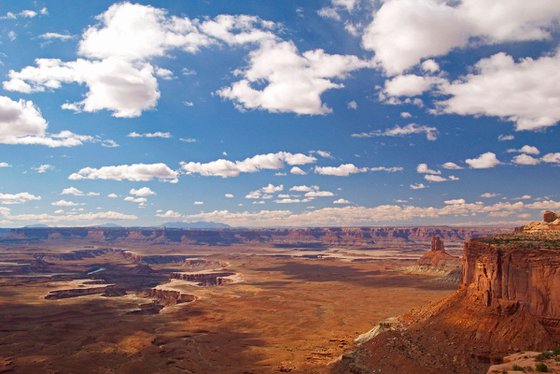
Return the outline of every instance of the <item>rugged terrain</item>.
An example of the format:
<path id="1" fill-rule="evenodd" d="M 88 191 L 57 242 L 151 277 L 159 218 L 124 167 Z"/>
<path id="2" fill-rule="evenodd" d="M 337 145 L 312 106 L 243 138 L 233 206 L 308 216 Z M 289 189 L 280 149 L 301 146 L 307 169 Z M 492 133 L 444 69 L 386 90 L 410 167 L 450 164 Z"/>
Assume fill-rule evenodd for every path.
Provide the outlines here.
<path id="1" fill-rule="evenodd" d="M 549 222 L 533 223 L 518 229 L 514 233 L 468 240 L 465 244 L 462 262 L 462 280 L 458 291 L 450 296 L 429 306 L 408 313 L 377 329 L 378 333 L 369 335 L 358 349 L 346 355 L 334 368 L 334 372 L 383 372 L 438 373 L 446 371 L 465 373 L 484 373 L 492 363 L 500 363 L 505 355 L 522 350 L 540 351 L 555 347 L 560 340 L 560 222 L 554 220 Z"/>

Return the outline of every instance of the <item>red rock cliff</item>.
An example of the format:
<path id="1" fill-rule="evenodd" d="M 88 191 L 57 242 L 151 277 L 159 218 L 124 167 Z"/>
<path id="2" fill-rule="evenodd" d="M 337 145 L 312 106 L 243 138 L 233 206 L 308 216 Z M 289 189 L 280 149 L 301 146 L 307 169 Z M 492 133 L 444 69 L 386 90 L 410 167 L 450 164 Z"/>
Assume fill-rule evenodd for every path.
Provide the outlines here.
<path id="1" fill-rule="evenodd" d="M 556 248 L 548 242 L 521 235 L 490 239 L 475 239 L 466 241 L 463 262 L 462 287 L 467 290 L 467 296 L 486 306 L 498 309 L 505 312 L 519 310 L 526 310 L 551 328 L 560 323 L 560 248 Z"/>

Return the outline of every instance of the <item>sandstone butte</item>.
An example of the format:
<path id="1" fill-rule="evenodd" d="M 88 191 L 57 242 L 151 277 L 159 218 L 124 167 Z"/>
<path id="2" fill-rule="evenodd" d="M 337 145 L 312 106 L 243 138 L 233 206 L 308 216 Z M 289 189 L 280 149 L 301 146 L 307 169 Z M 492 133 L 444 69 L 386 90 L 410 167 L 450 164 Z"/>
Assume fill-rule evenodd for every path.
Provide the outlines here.
<path id="1" fill-rule="evenodd" d="M 446 253 L 443 240 L 439 236 L 433 235 L 431 243 L 431 250 L 427 252 L 419 259 L 417 264 L 420 269 L 431 271 L 435 271 L 448 272 L 454 269 L 460 262 L 459 258 Z"/>
<path id="2" fill-rule="evenodd" d="M 532 222 L 525 226 L 515 229 L 513 233 L 466 240 L 464 247 L 461 281 L 457 292 L 446 298 L 423 308 L 384 322 L 366 336 L 362 336 L 358 348 L 343 356 L 333 369 L 333 373 L 441 373 L 445 372 L 466 373 L 485 373 L 492 364 L 502 363 L 505 356 L 524 351 L 540 351 L 556 348 L 560 342 L 560 220 L 557 214 L 547 211 L 542 222 Z M 435 249 L 439 248 L 439 242 L 434 238 Z"/>

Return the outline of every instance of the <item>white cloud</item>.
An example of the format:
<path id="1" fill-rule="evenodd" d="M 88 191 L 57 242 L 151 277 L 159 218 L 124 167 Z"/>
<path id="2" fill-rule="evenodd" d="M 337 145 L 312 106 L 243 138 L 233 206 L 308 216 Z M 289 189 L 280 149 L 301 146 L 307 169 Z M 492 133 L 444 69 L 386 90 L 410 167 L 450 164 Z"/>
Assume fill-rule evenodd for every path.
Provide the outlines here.
<path id="1" fill-rule="evenodd" d="M 8 168 L 12 166 L 8 163 L 4 162 L 0 162 L 0 168 Z"/>
<path id="2" fill-rule="evenodd" d="M 347 103 L 347 107 L 348 109 L 357 110 L 358 108 L 358 103 L 354 100 L 351 101 Z"/>
<path id="3" fill-rule="evenodd" d="M 428 59 L 428 60 L 423 61 L 421 65 L 422 70 L 429 73 L 435 73 L 439 71 L 440 69 L 439 65 L 436 61 L 432 59 Z"/>
<path id="4" fill-rule="evenodd" d="M 295 166 L 291 168 L 290 171 L 291 174 L 300 175 L 306 175 L 307 173 L 299 167 Z"/>
<path id="5" fill-rule="evenodd" d="M 293 154 L 288 152 L 276 152 L 278 153 L 259 154 L 241 161 L 233 161 L 220 159 L 206 163 L 194 162 L 181 162 L 181 170 L 187 174 L 199 174 L 205 176 L 219 176 L 223 178 L 231 177 L 235 177 L 242 173 L 252 173 L 264 170 L 272 170 L 284 168 L 286 164 L 291 165 L 303 165 L 313 163 L 317 160 L 315 157 L 310 156 L 300 153 Z"/>
<path id="6" fill-rule="evenodd" d="M 196 143 L 197 141 L 197 139 L 193 138 L 180 138 L 178 139 L 182 142 L 189 143 Z"/>
<path id="7" fill-rule="evenodd" d="M 157 131 L 158 132 L 148 133 L 142 133 L 132 132 L 127 135 L 127 137 L 136 138 L 172 138 L 172 137 L 171 133 L 167 132 L 163 132 Z"/>
<path id="8" fill-rule="evenodd" d="M 419 165 L 418 163 L 416 170 L 418 173 L 425 174 L 441 174 L 441 171 L 437 170 L 430 169 L 426 163 L 420 163 Z"/>
<path id="9" fill-rule="evenodd" d="M 480 169 L 493 168 L 501 163 L 497 158 L 495 154 L 491 152 L 487 152 L 480 155 L 479 157 L 471 159 L 466 159 L 465 162 L 472 168 L 476 169 Z"/>
<path id="10" fill-rule="evenodd" d="M 39 34 L 39 38 L 46 40 L 53 40 L 68 41 L 74 38 L 74 36 L 69 34 L 65 34 L 54 32 L 48 32 L 40 35 Z"/>
<path id="11" fill-rule="evenodd" d="M 484 193 L 480 195 L 480 197 L 485 198 L 492 198 L 498 196 L 498 194 L 494 193 Z"/>
<path id="12" fill-rule="evenodd" d="M 424 189 L 428 187 L 422 183 L 417 183 L 415 184 L 411 184 L 409 187 L 414 190 Z"/>
<path id="13" fill-rule="evenodd" d="M 129 202 L 137 203 L 141 206 L 145 206 L 146 202 L 147 204 L 147 199 L 144 197 L 138 197 L 128 196 L 124 198 L 124 201 Z"/>
<path id="14" fill-rule="evenodd" d="M 389 80 L 385 81 L 385 85 L 380 97 L 382 100 L 386 97 L 397 97 L 402 96 L 411 97 L 420 95 L 427 91 L 431 90 L 433 86 L 446 82 L 442 78 L 429 76 L 420 76 L 412 74 L 408 74 L 406 75 L 399 75 Z"/>
<path id="15" fill-rule="evenodd" d="M 84 192 L 74 187 L 69 187 L 62 190 L 61 195 L 65 195 L 84 196 L 99 196 L 100 194 L 96 192 Z"/>
<path id="16" fill-rule="evenodd" d="M 282 185 L 280 185 L 276 186 L 272 184 L 268 184 L 267 186 L 261 188 L 260 191 L 264 192 L 265 193 L 275 193 L 280 192 L 284 190 L 284 186 Z"/>
<path id="17" fill-rule="evenodd" d="M 477 224 L 495 224 L 495 220 L 485 221 L 493 217 L 505 217 L 545 209 L 560 210 L 560 202 L 554 201 L 541 201 L 533 203 L 525 203 L 520 201 L 515 203 L 504 202 L 488 205 L 481 203 L 473 203 L 463 202 L 461 198 L 447 201 L 453 203 L 440 206 L 386 205 L 379 205 L 371 207 L 357 206 L 331 207 L 312 210 L 296 213 L 289 210 L 264 210 L 253 212 L 246 211 L 236 212 L 225 210 L 218 210 L 185 216 L 187 221 L 208 221 L 225 223 L 234 226 L 252 227 L 259 226 L 362 226 L 385 224 L 395 224 L 405 222 L 421 222 L 425 224 L 441 224 L 450 222 L 450 218 L 460 218 L 469 219 L 465 224 L 472 225 L 472 217 L 477 217 Z"/>
<path id="18" fill-rule="evenodd" d="M 513 153 L 517 152 L 519 153 L 523 153 L 533 155 L 539 155 L 540 153 L 539 149 L 537 147 L 526 145 L 525 145 L 519 149 L 512 149 L 508 150 L 508 152 Z"/>
<path id="19" fill-rule="evenodd" d="M 194 200 L 193 205 L 204 205 L 204 202 L 202 201 L 195 201 Z"/>
<path id="20" fill-rule="evenodd" d="M 329 7 L 323 7 L 318 10 L 317 13 L 320 17 L 325 18 L 332 19 L 338 21 L 342 20 L 339 14 L 335 8 Z"/>
<path id="21" fill-rule="evenodd" d="M 397 126 L 383 130 L 377 130 L 366 133 L 358 133 L 352 134 L 352 137 L 360 138 L 381 137 L 401 137 L 413 134 L 425 134 L 427 139 L 431 141 L 435 141 L 438 137 L 438 133 L 437 128 L 428 126 L 413 123 L 403 126 L 395 125 Z"/>
<path id="22" fill-rule="evenodd" d="M 405 118 L 405 119 L 413 117 L 412 116 L 412 114 L 408 112 L 401 112 L 400 114 L 401 118 Z"/>
<path id="23" fill-rule="evenodd" d="M 114 58 L 109 58 L 104 60 L 94 61 L 79 59 L 75 61 L 66 62 L 56 59 L 36 59 L 36 67 L 30 66 L 24 68 L 19 72 L 12 70 L 8 73 L 9 80 L 2 83 L 5 90 L 28 93 L 60 88 L 63 83 L 75 83 L 88 85 L 88 90 L 83 101 L 63 105 L 63 109 L 77 110 L 87 112 L 95 112 L 101 110 L 107 110 L 112 111 L 115 117 L 137 117 L 144 111 L 154 108 L 160 96 L 157 81 L 154 75 L 154 68 L 148 63 L 134 63 Z"/>
<path id="24" fill-rule="evenodd" d="M 56 168 L 52 165 L 48 164 L 42 164 L 35 168 L 34 168 L 37 173 L 42 174 L 55 169 Z"/>
<path id="25" fill-rule="evenodd" d="M 141 187 L 143 188 L 136 189 L 132 188 L 129 192 L 129 194 L 134 196 L 141 197 L 145 197 L 157 195 L 154 191 L 147 187 Z"/>
<path id="26" fill-rule="evenodd" d="M 110 193 L 106 196 L 109 198 L 114 199 L 119 197 L 119 195 L 114 193 Z"/>
<path id="27" fill-rule="evenodd" d="M 463 169 L 463 168 L 455 163 L 451 162 L 447 162 L 442 165 L 443 168 L 451 170 L 459 170 Z"/>
<path id="28" fill-rule="evenodd" d="M 303 203 L 309 202 L 312 200 L 310 199 L 285 198 L 282 198 L 284 199 L 280 199 L 274 200 L 275 203 L 282 204 Z"/>
<path id="29" fill-rule="evenodd" d="M 168 211 L 160 211 L 156 213 L 156 216 L 162 218 L 180 218 L 182 215 L 179 213 L 175 211 L 171 210 L 166 210 Z"/>
<path id="30" fill-rule="evenodd" d="M 128 165 L 106 166 L 99 168 L 93 168 L 89 167 L 83 168 L 76 173 L 71 174 L 69 177 L 70 180 L 97 179 L 106 180 L 115 180 L 120 181 L 124 180 L 144 182 L 156 179 L 165 182 L 176 183 L 178 180 L 178 173 L 162 163 L 157 163 L 153 164 L 136 164 Z"/>
<path id="31" fill-rule="evenodd" d="M 64 200 L 57 200 L 59 201 L 52 202 L 51 204 L 52 206 L 65 207 L 70 207 L 79 205 L 75 202 Z"/>
<path id="32" fill-rule="evenodd" d="M 350 204 L 351 202 L 345 199 L 341 198 L 339 199 L 338 199 L 334 201 L 333 200 L 333 204 L 343 205 L 346 204 Z"/>
<path id="33" fill-rule="evenodd" d="M 536 165 L 540 163 L 540 160 L 529 155 L 524 153 L 517 155 L 512 159 L 512 163 L 519 165 Z"/>
<path id="34" fill-rule="evenodd" d="M 331 197 L 335 195 L 333 192 L 327 191 L 310 191 L 304 194 L 306 195 L 303 195 L 307 198 L 326 197 Z"/>
<path id="35" fill-rule="evenodd" d="M 234 195 L 230 193 L 226 193 L 224 196 L 229 199 L 234 198 Z"/>
<path id="36" fill-rule="evenodd" d="M 123 213 L 112 211 L 100 211 L 92 213 L 88 212 L 82 213 L 73 212 L 65 215 L 61 214 L 62 213 L 59 209 L 55 215 L 43 214 L 33 214 L 5 215 L 4 219 L 10 222 L 22 222 L 31 224 L 42 223 L 48 224 L 50 226 L 75 226 L 80 223 L 87 225 L 101 224 L 110 221 L 125 220 L 129 221 L 136 220 L 138 217 L 134 215 L 123 214 Z"/>
<path id="37" fill-rule="evenodd" d="M 0 204 L 18 204 L 25 203 L 30 201 L 34 201 L 41 200 L 41 197 L 36 195 L 31 194 L 27 192 L 23 192 L 14 194 L 6 193 L 0 193 Z"/>
<path id="38" fill-rule="evenodd" d="M 485 0 L 464 0 L 452 3 L 435 0 L 394 0 L 383 2 L 381 6 L 374 14 L 373 20 L 366 29 L 362 38 L 362 43 L 365 48 L 375 52 L 375 60 L 390 74 L 397 74 L 419 63 L 423 58 L 444 55 L 454 48 L 466 47 L 472 37 L 476 39 L 475 45 L 513 41 L 540 40 L 548 39 L 555 23 L 560 18 L 560 4 L 554 1 L 542 0 L 533 0 L 529 6 L 525 0 L 494 0 L 490 8 Z"/>
<path id="39" fill-rule="evenodd" d="M 316 191 L 320 190 L 320 187 L 315 185 L 311 186 L 303 185 L 297 185 L 290 188 L 290 191 L 301 192 L 305 192 Z"/>
<path id="40" fill-rule="evenodd" d="M 498 136 L 498 140 L 501 141 L 510 141 L 515 139 L 516 138 L 512 135 L 506 134 L 501 134 Z"/>
<path id="41" fill-rule="evenodd" d="M 324 167 L 316 166 L 314 171 L 318 174 L 324 175 L 337 176 L 348 176 L 352 174 L 360 173 L 364 173 L 368 171 L 368 168 L 366 167 L 359 168 L 353 164 L 342 164 L 336 167 L 328 166 L 330 167 Z"/>
<path id="42" fill-rule="evenodd" d="M 229 86 L 218 90 L 218 95 L 226 99 L 233 100 L 240 109 L 259 109 L 271 112 L 290 112 L 302 115 L 313 115 L 326 114 L 332 111 L 327 105 L 322 102 L 321 95 L 328 90 L 344 87 L 341 83 L 335 83 L 334 79 L 344 79 L 352 71 L 370 66 L 369 62 L 361 60 L 357 56 L 327 54 L 322 49 L 310 50 L 300 54 L 293 42 L 284 41 L 263 43 L 257 50 L 251 52 L 249 56 L 249 67 L 242 72 L 243 78 Z M 257 89 L 256 84 L 263 87 Z"/>
<path id="43" fill-rule="evenodd" d="M 424 179 L 425 179 L 430 182 L 443 182 L 448 181 L 448 179 L 440 175 L 426 174 L 428 175 L 424 175 Z"/>
<path id="44" fill-rule="evenodd" d="M 81 145 L 85 142 L 89 142 L 94 141 L 94 137 L 77 135 L 69 131 L 63 131 L 57 134 L 48 134 L 46 131 L 48 126 L 47 122 L 42 116 L 38 108 L 30 101 L 23 100 L 15 101 L 5 96 L 0 96 L 0 144 L 17 144 L 40 145 L 51 147 L 69 147 Z"/>
<path id="45" fill-rule="evenodd" d="M 450 199 L 452 200 L 447 200 L 443 202 L 447 205 L 462 205 L 466 203 L 465 199 Z"/>
<path id="46" fill-rule="evenodd" d="M 186 17 L 169 17 L 163 9 L 126 2 L 111 5 L 104 13 L 97 17 L 98 24 L 88 27 L 84 32 L 80 41 L 78 54 L 87 57 L 67 62 L 54 59 L 38 59 L 35 67 L 29 66 L 24 68 L 19 72 L 9 71 L 9 81 L 4 82 L 4 89 L 26 93 L 59 88 L 62 83 L 73 83 L 84 84 L 89 88 L 84 100 L 77 103 L 67 103 L 64 108 L 88 112 L 103 110 L 110 110 L 117 117 L 138 117 L 144 111 L 154 108 L 160 96 L 156 75 L 166 79 L 171 78 L 167 70 L 152 65 L 151 59 L 166 56 L 171 50 L 182 50 L 189 53 L 196 53 L 203 47 L 225 43 L 229 45 L 242 45 L 250 43 L 258 43 L 277 38 L 271 31 L 275 26 L 274 22 L 264 21 L 254 16 L 240 15 L 236 16 L 219 15 L 212 19 L 197 20 Z"/>
<path id="47" fill-rule="evenodd" d="M 552 126 L 558 123 L 560 119 L 560 86 L 556 84 L 560 79 L 560 51 L 554 55 L 541 57 L 537 59 L 525 58 L 517 62 L 510 56 L 504 53 L 498 53 L 490 57 L 481 60 L 474 66 L 474 72 L 463 77 L 459 80 L 441 86 L 441 93 L 452 96 L 436 103 L 440 112 L 464 115 L 478 115 L 493 116 L 505 120 L 515 122 L 516 130 L 534 130 Z"/>
<path id="48" fill-rule="evenodd" d="M 560 164 L 560 153 L 548 153 L 542 157 L 542 161 L 546 162 L 547 163 L 553 163 Z"/>

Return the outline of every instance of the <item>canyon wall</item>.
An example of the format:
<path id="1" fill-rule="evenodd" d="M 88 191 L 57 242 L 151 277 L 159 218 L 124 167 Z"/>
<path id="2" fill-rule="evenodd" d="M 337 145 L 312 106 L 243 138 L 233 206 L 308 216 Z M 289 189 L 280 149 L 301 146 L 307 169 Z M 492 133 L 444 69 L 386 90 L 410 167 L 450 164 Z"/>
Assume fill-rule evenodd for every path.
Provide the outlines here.
<path id="1" fill-rule="evenodd" d="M 266 229 L 173 229 L 151 228 L 29 228 L 11 229 L 0 235 L 0 243 L 10 244 L 64 240 L 77 240 L 90 243 L 112 243 L 125 241 L 130 243 L 165 244 L 179 243 L 184 244 L 206 245 L 263 244 L 317 248 L 327 245 L 358 245 L 365 246 L 389 241 L 412 242 L 416 241 L 429 242 L 435 235 L 445 240 L 459 242 L 472 238 L 506 232 L 510 230 L 506 228 L 462 228 L 443 226 L 405 227 L 308 228 Z"/>
<path id="2" fill-rule="evenodd" d="M 548 327 L 557 328 L 560 323 L 560 248 L 554 248 L 554 242 L 548 243 L 536 240 L 474 239 L 466 242 L 463 260 L 463 266 L 462 287 L 467 290 L 467 296 L 476 302 L 488 307 L 495 308 L 502 312 L 509 313 L 519 310 L 525 310 L 537 318 Z"/>

